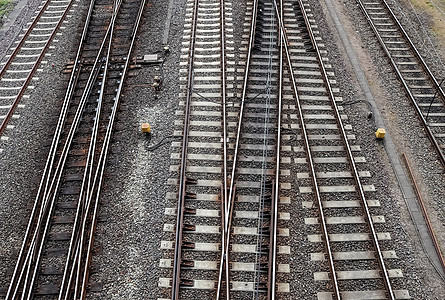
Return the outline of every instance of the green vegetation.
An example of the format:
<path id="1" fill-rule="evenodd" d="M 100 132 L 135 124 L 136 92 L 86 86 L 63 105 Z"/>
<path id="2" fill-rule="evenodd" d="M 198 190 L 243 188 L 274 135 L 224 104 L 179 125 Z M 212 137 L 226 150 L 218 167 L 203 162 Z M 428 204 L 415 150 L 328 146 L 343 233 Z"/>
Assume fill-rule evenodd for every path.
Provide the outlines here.
<path id="1" fill-rule="evenodd" d="M 428 21 L 427 25 L 430 29 L 432 33 L 438 40 L 441 45 L 441 48 L 445 48 L 445 24 L 443 21 L 444 18 L 442 9 L 443 5 L 443 1 L 441 0 L 428 1 L 422 0 L 407 0 L 411 2 L 416 9 L 417 13 L 422 14 L 420 15 L 425 15 Z"/>
<path id="2" fill-rule="evenodd" d="M 0 0 L 0 24 L 2 23 L 1 20 L 5 14 L 6 15 L 9 11 L 11 7 L 12 1 L 13 0 Z"/>

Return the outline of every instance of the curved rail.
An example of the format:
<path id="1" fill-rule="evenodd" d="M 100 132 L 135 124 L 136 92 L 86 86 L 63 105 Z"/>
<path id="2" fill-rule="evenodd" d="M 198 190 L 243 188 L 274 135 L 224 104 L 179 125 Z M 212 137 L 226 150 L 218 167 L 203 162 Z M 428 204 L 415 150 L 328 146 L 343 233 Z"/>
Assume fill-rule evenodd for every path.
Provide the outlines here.
<path id="1" fill-rule="evenodd" d="M 62 131 L 62 124 L 64 123 L 73 91 L 76 82 L 79 69 L 80 57 L 81 50 L 83 47 L 86 34 L 94 3 L 94 1 L 90 1 L 90 5 L 86 20 L 81 40 L 80 41 L 79 47 L 68 86 L 68 91 L 63 102 L 61 113 L 59 116 L 57 127 L 52 141 L 42 177 L 33 207 L 28 225 L 26 230 L 24 239 L 18 256 L 19 258 L 16 264 L 6 297 L 7 300 L 10 297 L 15 297 L 10 293 L 16 284 L 16 280 L 21 280 L 21 274 L 19 279 L 16 278 L 18 270 L 22 265 L 24 263 L 23 258 L 31 232 L 33 225 L 32 221 L 36 215 L 42 192 L 46 194 L 50 178 L 52 166 L 56 157 L 55 153 Z"/>
<path id="2" fill-rule="evenodd" d="M 235 175 L 237 162 L 237 158 L 239 149 L 241 132 L 241 128 L 243 117 L 244 108 L 247 92 L 247 83 L 250 65 L 251 55 L 254 44 L 256 21 L 256 17 L 258 6 L 258 0 L 254 0 L 254 4 L 252 14 L 251 29 L 244 78 L 243 89 L 237 129 L 237 133 L 234 152 L 230 184 L 227 201 L 225 205 L 224 220 L 224 226 L 225 244 L 222 245 L 221 258 L 221 263 L 219 269 L 219 273 L 217 291 L 217 299 L 219 300 L 221 296 L 220 292 L 222 284 L 222 276 L 224 265 L 226 266 L 226 300 L 230 299 L 229 265 L 229 259 L 228 257 L 230 241 L 230 235 L 233 207 L 235 183 Z"/>
<path id="3" fill-rule="evenodd" d="M 225 34 L 225 19 L 224 0 L 220 0 L 220 25 L 221 29 L 220 33 L 221 37 L 221 77 L 222 99 L 222 111 L 223 117 L 222 121 L 223 135 L 223 182 L 221 196 L 222 208 L 222 225 L 223 231 L 221 235 L 221 245 L 225 245 L 225 240 L 227 227 L 225 217 L 228 210 L 228 196 L 227 157 L 227 127 L 226 104 L 226 77 Z M 222 270 L 225 261 L 225 267 L 226 271 L 225 275 L 226 283 L 226 294 L 229 294 L 229 264 L 228 260 L 224 260 L 225 255 L 224 252 L 225 247 L 221 246 L 220 269 L 218 280 L 217 293 L 216 299 L 220 299 L 221 295 L 222 275 Z"/>
<path id="4" fill-rule="evenodd" d="M 316 201 L 318 205 L 320 217 L 322 225 L 322 230 L 330 268 L 334 290 L 337 299 L 340 299 L 340 294 L 337 279 L 329 237 L 326 225 L 326 218 L 323 210 L 323 206 L 320 193 L 320 189 L 315 171 L 314 160 L 310 148 L 309 140 L 305 120 L 304 122 L 302 107 L 298 93 L 296 83 L 296 79 L 293 70 L 290 54 L 287 43 L 287 37 L 283 21 L 279 16 L 279 22 L 282 38 L 284 41 L 285 50 L 288 67 L 291 78 L 292 87 L 297 105 L 298 115 L 306 152 L 310 169 L 310 176 L 314 186 L 315 195 Z M 276 0 L 273 0 L 277 17 L 279 13 Z"/>
<path id="5" fill-rule="evenodd" d="M 325 83 L 328 88 L 330 100 L 335 112 L 337 122 L 342 134 L 341 135 L 348 155 L 349 161 L 355 182 L 356 182 L 356 186 L 359 190 L 359 195 L 361 200 L 361 204 L 364 210 L 366 219 L 371 232 L 372 239 L 383 275 L 385 285 L 390 299 L 394 300 L 395 298 L 389 278 L 388 272 L 385 265 L 382 252 L 380 248 L 377 236 L 372 219 L 366 199 L 364 192 L 363 186 L 361 183 L 359 175 L 348 139 L 343 124 L 333 92 L 318 46 L 307 16 L 302 0 L 298 0 L 300 4 L 300 7 L 303 13 L 306 25 L 310 34 L 311 41 L 316 53 Z"/>
<path id="6" fill-rule="evenodd" d="M 281 128 L 282 106 L 283 94 L 282 96 L 283 88 L 283 77 L 284 73 L 283 66 L 283 45 L 285 42 L 281 35 L 280 25 L 278 30 L 279 44 L 279 68 L 278 91 L 278 99 L 277 108 L 278 112 L 277 121 L 277 137 L 276 148 L 274 190 L 273 201 L 271 205 L 271 218 L 270 241 L 270 248 L 268 270 L 268 292 L 267 299 L 274 300 L 276 297 L 276 279 L 277 265 L 276 261 L 277 251 L 277 232 L 278 210 L 280 183 L 280 168 L 281 152 L 280 154 L 281 146 Z M 284 17 L 283 6 L 283 0 L 280 0 L 280 12 L 279 17 L 282 21 Z"/>
<path id="7" fill-rule="evenodd" d="M 76 132 L 81 120 L 82 113 L 104 62 L 110 61 L 114 25 L 122 0 L 115 3 L 115 9 L 97 53 L 95 61 L 88 78 L 71 124 L 65 124 L 69 105 L 72 99 L 80 70 L 80 59 L 95 2 L 91 2 L 85 23 L 81 41 L 78 49 L 74 67 L 66 93 L 65 98 L 54 137 L 26 233 L 6 299 L 14 299 L 22 288 L 22 299 L 31 299 L 46 237 L 48 233 L 67 158 Z M 73 232 L 61 287 L 59 294 L 59 299 L 69 299 L 73 290 L 75 299 L 84 299 L 86 295 L 95 229 L 97 221 L 97 211 L 104 172 L 116 114 L 124 82 L 128 72 L 131 55 L 145 4 L 146 0 L 141 0 L 129 40 L 125 64 L 118 80 L 115 97 L 107 105 L 112 104 L 109 119 L 99 115 L 104 111 L 101 106 L 106 78 L 106 70 L 103 77 L 100 97 L 89 148 L 88 163 L 84 172 L 82 193 L 80 194 Z M 98 133 L 100 119 L 108 125 L 100 148 L 96 145 L 101 138 Z M 64 144 L 60 137 L 65 125 L 68 132 Z M 59 143 L 63 149 L 56 155 Z M 108 46 L 108 50 L 104 61 L 103 54 Z M 91 226 L 86 226 L 87 221 Z M 94 160 L 96 155 L 98 159 Z"/>

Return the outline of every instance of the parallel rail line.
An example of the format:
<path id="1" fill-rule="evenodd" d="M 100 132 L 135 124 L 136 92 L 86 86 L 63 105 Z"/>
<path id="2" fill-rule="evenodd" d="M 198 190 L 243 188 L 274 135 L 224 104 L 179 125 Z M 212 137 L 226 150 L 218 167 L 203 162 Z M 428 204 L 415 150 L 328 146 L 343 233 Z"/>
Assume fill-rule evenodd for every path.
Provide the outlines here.
<path id="1" fill-rule="evenodd" d="M 360 199 L 365 215 L 366 222 L 371 233 L 372 241 L 381 270 L 388 298 L 392 300 L 395 299 L 388 273 L 385 263 L 383 259 L 383 254 L 380 247 L 374 225 L 366 199 L 363 185 L 362 185 L 357 167 L 352 152 L 337 105 L 332 87 L 326 71 L 322 57 L 308 18 L 304 5 L 303 0 L 299 0 L 300 8 L 304 18 L 304 21 L 309 32 L 309 35 L 317 56 L 317 60 L 320 66 L 322 73 L 324 82 L 327 88 L 329 96 L 333 109 L 336 121 L 341 132 L 340 135 L 343 141 L 347 154 L 350 166 Z M 341 299 L 340 296 L 337 277 L 335 274 L 334 260 L 332 252 L 328 250 L 329 259 L 335 294 L 337 299 Z M 311 157 L 310 160 L 312 177 L 314 184 L 318 187 L 314 164 L 314 163 Z M 325 218 L 321 217 L 322 221 L 323 231 L 325 235 L 326 242 L 330 240 L 327 234 L 327 223 Z M 322 216 L 323 206 L 320 195 L 320 190 L 317 193 L 317 200 L 320 213 Z M 308 143 L 305 143 L 307 147 L 308 157 L 311 151 Z M 300 117 L 303 121 L 303 116 L 301 113 Z M 302 128 L 305 126 L 302 123 Z"/>
<path id="2" fill-rule="evenodd" d="M 85 299 L 89 282 L 90 266 L 97 220 L 100 194 L 110 143 L 124 82 L 131 62 L 130 56 L 132 52 L 143 10 L 145 6 L 145 1 L 118 1 L 113 3 L 103 0 L 92 0 L 90 4 L 77 54 L 42 178 L 17 262 L 7 294 L 6 299 L 29 299 L 41 296 L 45 297 L 58 295 L 58 299 Z M 94 54 L 95 58 L 92 66 L 81 65 Z M 95 26 L 102 28 L 100 38 L 95 31 Z M 123 63 L 122 48 L 126 48 Z M 50 253 L 63 253 L 61 257 Z M 130 23 L 127 15 L 133 15 Z M 120 47 L 114 47 L 117 40 Z M 98 86 L 98 93 L 93 93 Z"/>
<path id="3" fill-rule="evenodd" d="M 0 136 L 2 135 L 27 89 L 37 69 L 44 57 L 49 47 L 57 32 L 73 4 L 75 0 L 63 0 L 61 1 L 47 0 L 14 49 L 12 53 L 8 55 L 0 72 L 0 104 L 1 108 L 0 113 L 2 121 L 0 125 Z M 66 3 L 61 6 L 55 5 L 59 3 Z M 50 19 L 50 22 L 45 22 L 45 19 Z"/>
<path id="4" fill-rule="evenodd" d="M 445 166 L 445 158 L 443 137 L 445 137 L 445 93 L 439 82 L 427 64 L 411 39 L 394 13 L 385 0 L 376 0 L 368 1 L 356 0 L 383 50 L 388 58 L 397 75 L 425 130 L 436 151 L 443 166 Z"/>
<path id="5" fill-rule="evenodd" d="M 294 10 L 298 17 L 299 12 L 303 15 L 300 24 L 303 25 L 302 31 L 307 30 L 309 41 L 304 43 L 308 50 L 315 53 L 324 85 L 326 89 L 328 98 L 331 104 L 333 115 L 340 138 L 343 143 L 342 147 L 346 155 L 346 162 L 349 166 L 349 171 L 345 174 L 350 173 L 346 177 L 351 176 L 355 184 L 355 192 L 358 197 L 360 205 L 363 211 L 363 219 L 369 230 L 376 260 L 380 268 L 386 295 L 389 299 L 395 299 L 395 297 L 383 257 L 383 253 L 380 247 L 373 217 L 371 215 L 365 195 L 365 189 L 360 178 L 359 170 L 356 165 L 355 159 L 348 138 L 339 110 L 329 76 L 328 76 L 318 44 L 316 37 L 312 29 L 306 8 L 307 4 L 302 0 L 298 0 L 298 7 L 294 4 Z M 304 142 L 304 146 L 309 166 L 309 176 L 314 187 L 313 191 L 318 208 L 327 256 L 329 265 L 334 297 L 336 299 L 342 299 L 342 294 L 352 293 L 356 288 L 352 287 L 349 292 L 344 282 L 341 289 L 339 279 L 345 271 L 339 272 L 336 267 L 339 263 L 335 262 L 335 256 L 331 249 L 332 245 L 331 236 L 330 232 L 335 231 L 334 223 L 327 221 L 336 217 L 332 217 L 328 218 L 325 214 L 328 210 L 324 207 L 325 203 L 323 191 L 327 187 L 322 185 L 326 180 L 322 178 L 331 172 L 323 171 L 324 167 L 320 163 L 316 162 L 319 155 L 315 149 L 317 148 L 316 143 L 310 141 L 308 133 L 313 132 L 317 132 L 316 128 L 334 128 L 333 124 L 316 124 L 307 117 L 308 112 L 303 113 L 302 104 L 299 95 L 299 87 L 296 86 L 298 81 L 294 77 L 291 56 L 286 43 L 285 48 L 291 77 L 292 87 L 297 104 L 298 114 Z M 282 20 L 280 20 L 280 26 L 283 39 L 285 39 L 286 31 Z M 319 299 L 331 299 L 331 294 L 319 294 Z M 344 222 L 340 220 L 348 217 L 338 217 L 339 218 L 340 224 Z M 361 297 L 358 292 L 356 295 L 351 297 L 357 298 Z M 278 9 L 275 1 L 275 7 L 276 13 L 278 16 Z M 334 177 L 327 182 L 335 183 Z M 344 175 L 333 175 L 342 177 Z M 308 47 L 309 43 L 313 47 Z M 308 118 L 308 123 L 304 120 Z M 325 118 L 330 119 L 326 115 Z"/>
<path id="6" fill-rule="evenodd" d="M 277 299 L 279 294 L 286 298 L 296 282 L 286 282 L 291 270 L 288 262 L 291 249 L 280 245 L 279 238 L 288 239 L 287 220 L 291 219 L 286 206 L 297 193 L 303 208 L 318 207 L 318 217 L 305 218 L 305 224 L 316 232 L 307 236 L 310 243 L 325 243 L 318 253 L 311 253 L 311 261 L 319 261 L 323 271 L 314 271 L 314 287 L 320 300 L 366 298 L 369 292 L 375 297 L 394 299 L 410 299 L 408 291 L 393 288 L 390 277 L 404 277 L 400 269 L 387 269 L 385 260 L 397 258 L 395 252 L 380 245 L 379 240 L 391 240 L 389 233 L 380 231 L 385 217 L 372 215 L 370 207 L 380 207 L 379 200 L 368 200 L 365 194 L 374 192 L 374 185 L 368 184 L 371 173 L 365 170 L 364 158 L 357 155 L 361 147 L 349 143 L 353 136 L 347 132 L 352 127 L 343 123 L 347 116 L 341 114 L 339 90 L 332 86 L 335 82 L 322 56 L 325 51 L 321 49 L 306 1 L 253 1 L 247 4 L 247 14 L 240 58 L 245 58 L 237 72 L 239 94 L 232 110 L 226 107 L 228 97 L 224 91 L 230 88 L 221 76 L 230 64 L 224 63 L 223 22 L 217 24 L 205 23 L 206 18 L 213 20 L 224 15 L 219 1 L 189 0 L 190 24 L 186 24 L 187 61 L 182 61 L 186 93 L 182 93 L 184 110 L 176 113 L 184 118 L 175 123 L 182 128 L 174 133 L 183 137 L 182 143 L 172 143 L 181 152 L 172 154 L 174 174 L 169 183 L 180 191 L 168 193 L 167 200 L 178 200 L 176 209 L 166 209 L 166 215 L 176 216 L 176 224 L 165 224 L 164 231 L 174 233 L 174 241 L 162 241 L 161 249 L 174 252 L 174 258 L 161 259 L 161 268 L 173 269 L 173 278 L 160 277 L 159 287 L 171 288 L 170 299 L 190 298 L 243 299 Z M 292 191 L 292 174 L 296 180 L 299 192 Z M 198 53 L 191 47 L 202 44 Z M 231 171 L 227 165 L 230 159 L 232 163 Z M 203 25 L 213 29 L 201 30 Z M 281 129 L 289 126 L 284 135 Z"/>

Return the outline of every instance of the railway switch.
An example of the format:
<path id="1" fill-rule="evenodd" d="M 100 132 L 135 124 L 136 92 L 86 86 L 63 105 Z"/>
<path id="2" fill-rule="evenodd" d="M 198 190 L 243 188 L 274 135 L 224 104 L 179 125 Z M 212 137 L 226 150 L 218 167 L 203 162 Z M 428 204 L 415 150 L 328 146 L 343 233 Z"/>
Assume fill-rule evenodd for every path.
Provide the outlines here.
<path id="1" fill-rule="evenodd" d="M 150 123 L 144 123 L 141 125 L 141 129 L 143 133 L 147 133 L 147 134 L 151 133 L 151 128 L 149 124 Z"/>
<path id="2" fill-rule="evenodd" d="M 375 133 L 376 138 L 378 139 L 382 139 L 384 138 L 386 133 L 385 129 L 381 128 L 378 128 L 376 132 Z"/>

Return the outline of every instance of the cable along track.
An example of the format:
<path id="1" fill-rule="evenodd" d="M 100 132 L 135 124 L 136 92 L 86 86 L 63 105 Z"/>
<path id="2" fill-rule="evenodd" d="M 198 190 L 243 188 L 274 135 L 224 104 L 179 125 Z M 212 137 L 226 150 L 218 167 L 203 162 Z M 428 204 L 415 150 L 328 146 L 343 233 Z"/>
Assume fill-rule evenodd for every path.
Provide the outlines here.
<path id="1" fill-rule="evenodd" d="M 445 166 L 444 140 L 445 136 L 445 94 L 441 85 L 443 81 L 439 82 L 431 71 L 428 66 L 389 6 L 385 0 L 356 0 L 365 16 L 385 53 L 389 59 L 409 98 L 436 151 L 439 156 L 441 163 Z"/>
<path id="2" fill-rule="evenodd" d="M 7 294 L 6 299 L 33 299 L 39 297 L 49 297 L 61 299 L 84 299 L 90 286 L 89 277 L 95 230 L 98 215 L 99 199 L 108 152 L 124 81 L 129 67 L 131 54 L 145 1 L 130 0 L 116 1 L 97 0 L 90 2 L 89 8 L 78 50 L 52 143 L 22 246 Z"/>
<path id="3" fill-rule="evenodd" d="M 375 187 L 369 182 L 370 174 L 365 168 L 364 158 L 357 155 L 361 148 L 357 145 L 353 146 L 353 136 L 347 133 L 352 127 L 342 124 L 348 117 L 341 114 L 341 98 L 337 98 L 338 93 L 328 64 L 324 62 L 323 55 L 326 51 L 319 36 L 307 1 L 301 0 L 297 2 L 286 1 L 284 22 L 286 27 L 293 26 L 287 30 L 292 64 L 295 72 L 305 73 L 310 77 L 296 76 L 297 104 L 299 124 L 298 128 L 303 131 L 303 136 L 295 150 L 299 153 L 294 162 L 300 167 L 297 175 L 300 195 L 303 199 L 302 206 L 309 209 L 318 208 L 318 217 L 305 217 L 305 224 L 314 230 L 314 234 L 308 235 L 308 241 L 315 244 L 323 242 L 325 247 L 317 247 L 320 251 L 311 253 L 311 261 L 322 261 L 325 271 L 314 271 L 314 279 L 323 290 L 326 286 L 325 281 L 330 283 L 331 291 L 321 291 L 317 293 L 318 299 L 367 299 L 371 296 L 377 299 L 406 299 L 410 297 L 406 290 L 393 290 L 390 278 L 402 277 L 402 271 L 398 269 L 387 269 L 385 260 L 397 258 L 395 252 L 389 249 L 384 241 L 390 239 L 389 232 L 379 232 L 379 224 L 384 222 L 384 216 L 371 216 L 371 207 L 379 205 L 379 201 L 371 198 Z M 303 38 L 292 39 L 292 32 L 303 34 Z"/>
<path id="4" fill-rule="evenodd" d="M 43 4 L 33 21 L 25 32 L 20 40 L 15 42 L 9 54 L 5 55 L 1 62 L 2 68 L 0 72 L 0 137 L 6 128 L 13 128 L 13 125 L 8 126 L 10 119 L 13 118 L 15 110 L 19 105 L 20 100 L 25 94 L 28 88 L 32 88 L 29 84 L 48 50 L 53 39 L 73 4 L 77 0 L 47 0 Z M 34 76 L 34 80 L 39 79 Z"/>

